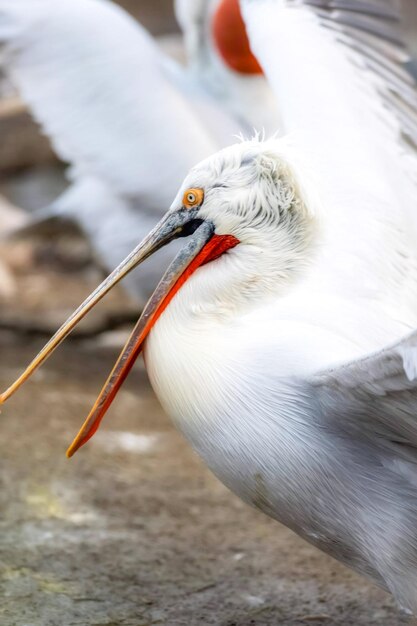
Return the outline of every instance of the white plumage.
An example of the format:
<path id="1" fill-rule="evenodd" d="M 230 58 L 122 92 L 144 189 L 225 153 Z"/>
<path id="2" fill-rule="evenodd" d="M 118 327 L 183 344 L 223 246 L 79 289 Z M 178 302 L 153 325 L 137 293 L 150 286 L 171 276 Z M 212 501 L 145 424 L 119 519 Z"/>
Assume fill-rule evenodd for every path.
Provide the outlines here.
<path id="1" fill-rule="evenodd" d="M 383 39 L 379 41 L 358 29 L 349 38 L 336 18 L 333 24 L 329 18 L 324 29 L 310 7 L 282 2 L 249 3 L 243 3 L 252 45 L 277 93 L 285 131 L 291 135 L 291 142 L 300 154 L 320 194 L 323 227 L 326 243 L 318 274 L 320 285 L 334 296 L 339 292 L 343 298 L 349 289 L 353 297 L 367 300 L 367 309 L 389 307 L 392 317 L 414 328 L 417 295 L 415 277 L 417 162 L 414 148 L 406 141 L 404 133 L 410 131 L 409 142 L 415 138 L 416 108 L 415 86 L 398 63 L 396 68 L 391 58 L 405 59 L 405 53 Z M 386 51 L 387 74 L 375 72 L 368 61 L 374 45 L 378 50 L 378 46 Z M 410 98 L 410 116 L 402 120 L 402 96 Z M 357 38 L 362 42 L 365 53 L 355 50 Z M 384 21 L 375 16 L 375 28 Z M 339 17 L 350 16 L 348 12 L 338 11 Z M 357 19 L 369 17 L 358 12 Z M 398 76 L 395 84 L 394 68 Z M 357 6 L 353 1 L 351 11 Z"/>
<path id="2" fill-rule="evenodd" d="M 235 493 L 295 530 L 306 539 L 391 591 L 404 609 L 417 612 L 417 451 L 416 338 L 417 316 L 417 231 L 415 134 L 417 102 L 415 85 L 400 63 L 407 60 L 405 50 L 377 34 L 379 29 L 387 35 L 397 22 L 384 17 L 384 5 L 350 2 L 347 12 L 313 8 L 290 0 L 241 0 L 251 44 L 277 94 L 287 140 L 245 143 L 226 149 L 191 171 L 172 207 L 177 211 L 184 188 L 204 188 L 205 200 L 196 217 L 214 225 L 216 235 L 231 234 L 241 242 L 221 258 L 199 269 L 188 279 L 150 333 L 145 346 L 145 361 L 154 389 L 166 409 L 210 467 Z M 375 57 L 385 64 L 375 70 Z"/>

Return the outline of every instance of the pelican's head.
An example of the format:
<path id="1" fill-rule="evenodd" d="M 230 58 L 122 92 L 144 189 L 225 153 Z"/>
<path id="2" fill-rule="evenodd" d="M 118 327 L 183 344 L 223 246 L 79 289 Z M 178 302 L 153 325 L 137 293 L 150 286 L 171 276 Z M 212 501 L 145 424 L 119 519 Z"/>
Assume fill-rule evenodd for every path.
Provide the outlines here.
<path id="1" fill-rule="evenodd" d="M 284 293 L 288 289 L 311 258 L 312 246 L 316 229 L 316 202 L 307 191 L 303 176 L 288 144 L 282 140 L 260 141 L 256 139 L 236 144 L 222 150 L 194 167 L 187 176 L 170 209 L 170 215 L 184 215 L 188 220 L 187 231 L 203 224 L 212 229 L 208 248 L 216 242 L 216 261 L 202 268 L 193 278 L 194 299 L 206 300 L 207 304 L 220 305 L 220 312 L 253 305 L 262 297 Z"/>
<path id="2" fill-rule="evenodd" d="M 187 295 L 203 314 L 206 306 L 213 312 L 217 306 L 227 312 L 254 303 L 267 294 L 278 294 L 289 287 L 310 257 L 314 230 L 314 206 L 302 183 L 286 145 L 276 139 L 265 142 L 256 140 L 240 143 L 223 150 L 201 163 L 190 171 L 170 209 L 153 230 L 67 320 L 14 384 L 0 398 L 0 403 L 6 401 L 69 333 L 83 316 L 123 277 L 146 258 L 174 239 L 184 237 L 188 239 L 167 270 L 145 308 L 87 419 L 68 452 L 70 456 L 93 435 L 141 350 L 152 327 L 176 294 L 188 290 Z"/>

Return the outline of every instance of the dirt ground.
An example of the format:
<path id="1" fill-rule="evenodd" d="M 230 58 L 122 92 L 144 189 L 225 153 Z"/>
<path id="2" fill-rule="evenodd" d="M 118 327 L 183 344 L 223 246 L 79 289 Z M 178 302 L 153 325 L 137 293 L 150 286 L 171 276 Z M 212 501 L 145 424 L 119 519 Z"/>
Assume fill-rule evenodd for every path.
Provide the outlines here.
<path id="1" fill-rule="evenodd" d="M 18 394 L 2 408 L 0 427 L 1 530 L 0 535 L 0 626 L 120 626 L 179 625 L 256 626 L 300 625 L 391 626 L 404 623 L 390 597 L 313 548 L 276 523 L 242 503 L 212 476 L 164 415 L 149 386 L 142 363 L 132 372 L 97 436 L 71 460 L 65 459 L 65 450 L 85 416 L 113 362 L 126 331 L 112 331 L 87 339 L 69 340 Z M 18 296 L 2 306 L 1 315 L 38 326 L 42 318 L 46 333 L 76 305 L 98 279 L 94 272 L 75 276 L 32 266 L 28 273 L 18 272 Z M 42 344 L 17 332 L 1 331 L 0 336 L 0 387 L 8 386 Z M 120 293 L 104 306 L 106 312 L 129 305 Z M 39 286 L 32 293 L 29 285 Z"/>

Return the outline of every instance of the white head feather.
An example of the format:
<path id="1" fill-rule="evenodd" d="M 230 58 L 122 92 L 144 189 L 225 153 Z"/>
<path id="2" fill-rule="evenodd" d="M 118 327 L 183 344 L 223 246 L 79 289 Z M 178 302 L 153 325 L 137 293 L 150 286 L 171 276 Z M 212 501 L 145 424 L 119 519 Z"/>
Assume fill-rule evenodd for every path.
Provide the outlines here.
<path id="1" fill-rule="evenodd" d="M 213 222 L 217 235 L 233 235 L 241 243 L 216 261 L 200 269 L 196 276 L 187 281 L 184 297 L 191 296 L 194 302 L 207 304 L 211 311 L 214 304 L 217 313 L 238 306 L 250 307 L 262 298 L 284 293 L 312 258 L 316 236 L 316 217 L 318 204 L 305 182 L 305 178 L 287 143 L 275 138 L 262 142 L 255 138 L 229 147 L 208 158 L 191 170 L 172 205 L 173 211 L 180 206 L 182 195 L 187 188 L 202 188 L 204 192 L 204 201 L 197 217 Z"/>

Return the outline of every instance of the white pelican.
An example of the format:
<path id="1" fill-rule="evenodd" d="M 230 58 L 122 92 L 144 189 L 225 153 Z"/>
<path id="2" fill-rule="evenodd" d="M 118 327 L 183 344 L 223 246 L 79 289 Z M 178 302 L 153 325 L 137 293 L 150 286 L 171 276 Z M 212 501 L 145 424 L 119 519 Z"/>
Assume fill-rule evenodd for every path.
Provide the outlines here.
<path id="1" fill-rule="evenodd" d="M 187 80 L 192 84 L 197 85 L 202 94 L 209 94 L 235 119 L 239 120 L 243 132 L 250 133 L 255 129 L 263 130 L 267 135 L 276 132 L 280 127 L 279 113 L 274 93 L 264 75 L 260 65 L 250 48 L 245 26 L 241 14 L 238 0 L 175 0 L 176 15 L 183 32 L 188 61 Z"/>
<path id="2" fill-rule="evenodd" d="M 264 77 L 238 73 L 226 68 L 211 43 L 206 46 L 205 63 L 200 62 L 199 51 L 189 47 L 189 68 L 183 68 L 163 53 L 142 26 L 114 3 L 95 0 L 0 0 L 0 39 L 4 68 L 52 142 L 61 159 L 71 164 L 69 189 L 39 216 L 61 215 L 76 221 L 89 238 L 102 263 L 110 270 L 123 259 L 163 213 L 190 167 L 216 150 L 233 142 L 233 136 L 257 128 L 276 131 L 278 124 L 272 92 Z M 142 282 L 130 277 L 128 284 L 133 295 L 146 302 L 160 273 L 160 261 L 148 263 Z M 183 2 L 178 9 L 189 42 L 195 25 L 184 20 L 194 9 Z M 210 36 L 211 13 L 206 16 L 204 32 L 199 33 L 200 48 Z M 198 6 L 207 13 L 213 2 L 199 0 Z M 171 252 L 164 252 L 165 263 L 173 257 Z M 230 0 L 221 0 L 220 5 L 230 6 Z M 221 32 L 216 40 L 222 41 Z"/>
<path id="3" fill-rule="evenodd" d="M 417 164 L 415 142 L 417 100 L 414 82 L 402 65 L 409 60 L 399 41 L 397 3 L 352 1 L 315 3 L 286 0 L 241 0 L 251 44 L 276 89 L 289 138 L 244 142 L 220 151 L 190 171 L 165 217 L 134 251 L 73 314 L 0 400 L 5 401 L 107 291 L 136 265 L 174 238 L 190 236 L 158 285 L 81 430 L 68 452 L 70 456 L 93 435 L 142 348 L 151 383 L 164 408 L 217 476 L 245 500 L 288 526 L 301 536 L 391 592 L 403 608 L 417 615 Z"/>

